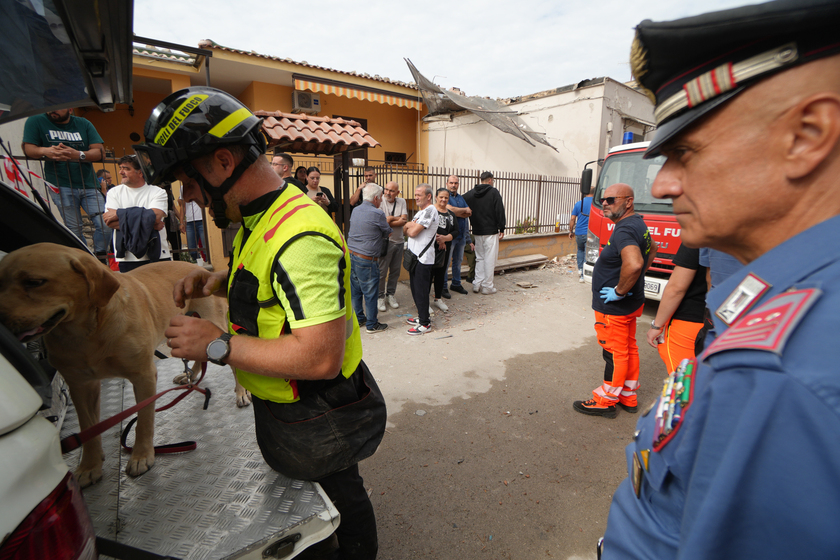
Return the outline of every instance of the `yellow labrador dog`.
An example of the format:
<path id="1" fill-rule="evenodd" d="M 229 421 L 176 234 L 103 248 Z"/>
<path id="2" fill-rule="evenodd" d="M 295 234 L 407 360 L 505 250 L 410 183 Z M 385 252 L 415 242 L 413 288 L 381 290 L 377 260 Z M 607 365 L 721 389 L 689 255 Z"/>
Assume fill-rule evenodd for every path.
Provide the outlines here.
<path id="1" fill-rule="evenodd" d="M 14 251 L 0 261 L 0 321 L 24 343 L 43 335 L 50 362 L 66 379 L 82 430 L 98 423 L 100 415 L 100 381 L 105 378 L 126 378 L 132 383 L 137 403 L 155 394 L 157 373 L 154 361 L 154 349 L 164 341 L 164 332 L 173 316 L 192 311 L 224 328 L 226 304 L 223 298 L 211 297 L 187 301 L 185 309 L 176 308 L 173 299 L 173 286 L 197 266 L 182 262 L 151 263 L 126 274 L 115 273 L 87 252 L 50 243 L 41 243 Z M 153 439 L 155 405 L 149 405 L 139 412 L 134 446 L 126 471 L 131 476 L 138 476 L 152 467 L 155 459 Z M 84 443 L 81 461 L 76 473 L 79 484 L 84 488 L 101 480 L 104 457 L 100 436 Z M 237 401 L 242 407 L 250 402 L 250 395 L 237 383 Z"/>

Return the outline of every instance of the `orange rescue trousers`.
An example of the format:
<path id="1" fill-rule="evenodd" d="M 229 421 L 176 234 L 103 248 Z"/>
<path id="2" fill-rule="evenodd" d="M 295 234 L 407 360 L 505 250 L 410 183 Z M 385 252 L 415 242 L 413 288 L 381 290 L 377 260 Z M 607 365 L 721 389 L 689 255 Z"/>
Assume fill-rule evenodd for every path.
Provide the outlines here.
<path id="1" fill-rule="evenodd" d="M 639 386 L 639 355 L 636 340 L 636 319 L 641 316 L 644 305 L 631 314 L 622 316 L 604 314 L 595 310 L 595 328 L 599 343 L 603 349 L 603 356 L 606 363 L 603 384 L 593 391 L 594 398 L 601 406 L 614 406 L 619 402 L 629 407 L 637 407 L 637 397 L 636 392 Z"/>
<path id="2" fill-rule="evenodd" d="M 666 367 L 668 373 L 674 372 L 677 368 L 683 359 L 691 359 L 695 357 L 695 342 L 698 333 L 703 326 L 703 322 L 699 323 L 672 319 L 663 330 L 663 334 L 664 342 L 657 347 L 659 353 Z"/>

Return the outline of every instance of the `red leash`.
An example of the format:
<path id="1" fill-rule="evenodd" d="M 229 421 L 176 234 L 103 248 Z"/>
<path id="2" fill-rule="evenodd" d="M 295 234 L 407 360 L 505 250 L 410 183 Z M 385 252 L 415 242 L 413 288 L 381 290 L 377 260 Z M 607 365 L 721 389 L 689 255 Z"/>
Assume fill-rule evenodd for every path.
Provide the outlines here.
<path id="1" fill-rule="evenodd" d="M 195 383 L 183 385 L 173 389 L 184 389 L 184 392 L 165 405 L 155 409 L 155 413 L 168 409 L 172 407 L 186 397 L 191 391 L 197 391 L 205 395 L 204 410 L 208 408 L 211 395 L 210 389 L 201 388 L 197 386 L 203 379 L 206 372 L 207 363 L 202 361 L 201 374 Z M 179 453 L 189 451 L 196 449 L 197 445 L 196 441 L 186 441 L 184 442 L 154 446 L 155 454 Z M 133 448 L 127 445 L 127 438 L 138 417 L 135 417 L 130 420 L 124 429 L 121 435 L 121 444 L 123 448 L 130 452 Z M 184 360 L 186 374 L 191 371 L 187 365 L 187 361 Z M 160 396 L 172 389 L 168 389 L 155 396 Z"/>
<path id="2" fill-rule="evenodd" d="M 204 411 L 208 408 L 211 395 L 211 390 L 198 387 L 205 375 L 207 366 L 206 362 L 202 362 L 200 378 L 195 382 L 170 388 L 150 397 L 130 408 L 77 434 L 72 434 L 61 440 L 62 454 L 75 450 L 91 439 L 101 434 L 134 413 L 151 404 L 168 392 L 175 390 L 185 391 L 169 403 L 155 410 L 155 413 L 170 408 L 179 402 L 191 392 L 196 391 L 205 395 L 205 401 L 203 407 Z M 193 440 L 174 444 L 168 444 L 154 447 L 155 452 L 161 454 L 182 452 L 194 450 L 198 445 Z M 127 425 L 121 435 L 121 446 L 129 451 L 133 449 L 126 444 L 128 435 L 137 418 L 133 418 Z M 188 378 L 192 370 L 188 366 L 188 361 L 184 359 L 185 372 Z M 191 311 L 185 315 L 200 318 L 197 312 Z"/>
<path id="3" fill-rule="evenodd" d="M 158 411 L 165 410 L 173 406 L 184 398 L 192 391 L 197 391 L 205 395 L 204 410 L 208 408 L 211 395 L 210 389 L 201 388 L 196 385 L 203 379 L 206 372 L 206 363 L 202 363 L 201 375 L 195 384 L 188 384 L 170 388 L 150 397 L 128 409 L 79 433 L 70 435 L 61 440 L 62 454 L 75 450 L 91 439 L 103 433 L 126 418 L 143 408 L 150 405 L 165 394 L 171 391 L 180 390 L 184 392 L 169 403 L 155 410 Z M 172 453 L 192 450 L 196 448 L 196 443 L 192 441 L 175 444 L 171 444 L 155 447 L 156 453 Z M 130 451 L 132 448 L 126 445 L 127 435 L 137 418 L 133 418 L 122 432 L 121 441 L 123 447 Z"/>

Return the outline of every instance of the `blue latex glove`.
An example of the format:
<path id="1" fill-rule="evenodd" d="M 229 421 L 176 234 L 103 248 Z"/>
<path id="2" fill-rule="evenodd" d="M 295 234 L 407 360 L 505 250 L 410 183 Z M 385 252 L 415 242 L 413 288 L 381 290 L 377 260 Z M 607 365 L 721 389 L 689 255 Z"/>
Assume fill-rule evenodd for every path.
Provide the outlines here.
<path id="1" fill-rule="evenodd" d="M 624 295 L 618 295 L 614 287 L 605 287 L 600 290 L 601 297 L 604 301 L 604 303 L 608 303 L 621 300 L 628 295 L 632 295 L 632 292 Z"/>

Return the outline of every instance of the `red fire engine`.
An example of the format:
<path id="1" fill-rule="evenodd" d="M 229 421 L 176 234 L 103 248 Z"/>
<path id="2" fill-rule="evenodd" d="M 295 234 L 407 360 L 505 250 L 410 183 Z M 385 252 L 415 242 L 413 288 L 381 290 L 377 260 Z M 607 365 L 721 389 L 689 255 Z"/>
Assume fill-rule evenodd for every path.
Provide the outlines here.
<path id="1" fill-rule="evenodd" d="M 594 265 L 602 249 L 607 243 L 615 224 L 604 216 L 602 207 L 599 201 L 608 186 L 618 183 L 624 183 L 633 187 L 635 212 L 642 216 L 658 249 L 656 259 L 645 275 L 645 297 L 659 301 L 674 267 L 672 261 L 680 245 L 680 227 L 675 218 L 670 200 L 654 198 L 651 192 L 654 179 L 666 159 L 661 156 L 649 160 L 642 159 L 649 142 L 642 142 L 623 145 L 612 148 L 605 159 L 596 186 L 589 218 L 584 267 L 584 279 L 591 284 Z M 581 192 L 588 192 L 591 186 L 592 171 L 585 168 L 581 182 Z"/>

